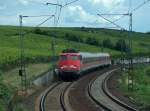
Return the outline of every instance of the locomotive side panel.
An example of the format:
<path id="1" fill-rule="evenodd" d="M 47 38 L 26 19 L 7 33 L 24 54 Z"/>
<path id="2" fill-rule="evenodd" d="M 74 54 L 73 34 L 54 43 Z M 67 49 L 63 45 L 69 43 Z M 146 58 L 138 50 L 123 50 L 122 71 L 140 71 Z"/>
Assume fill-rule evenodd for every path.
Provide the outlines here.
<path id="1" fill-rule="evenodd" d="M 107 53 L 98 53 L 92 54 L 94 53 L 86 53 L 88 52 L 84 53 L 82 53 L 84 52 L 80 53 L 82 57 L 82 62 L 81 69 L 82 71 L 80 72 L 85 71 L 89 69 L 102 66 L 109 65 L 111 64 L 110 55 Z"/>

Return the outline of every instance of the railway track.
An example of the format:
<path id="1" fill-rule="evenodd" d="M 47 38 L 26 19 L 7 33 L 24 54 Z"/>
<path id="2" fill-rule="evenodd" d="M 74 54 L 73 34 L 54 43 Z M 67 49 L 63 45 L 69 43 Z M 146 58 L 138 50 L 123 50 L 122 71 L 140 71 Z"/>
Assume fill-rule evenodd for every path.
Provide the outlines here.
<path id="1" fill-rule="evenodd" d="M 102 75 L 98 78 L 95 78 L 89 85 L 88 89 L 88 93 L 92 100 L 97 104 L 102 107 L 103 107 L 104 110 L 111 111 L 136 111 L 138 110 L 134 108 L 121 101 L 116 97 L 112 95 L 109 91 L 107 87 L 107 83 L 108 79 L 113 75 L 111 73 L 116 70 L 118 70 L 116 69 L 114 70 L 112 70 Z M 97 93 L 93 94 L 91 93 L 94 92 L 95 89 L 99 87 L 100 85 L 101 89 L 100 87 L 99 90 Z M 94 84 L 99 84 L 99 86 L 97 86 Z"/>
<path id="2" fill-rule="evenodd" d="M 92 72 L 85 76 L 81 78 L 75 83 L 74 84 L 70 90 L 69 93 L 69 102 L 71 106 L 74 111 L 104 111 L 104 108 L 94 102 L 89 95 L 88 91 L 89 83 L 94 79 L 113 69 L 114 68 L 103 68 L 105 69 L 98 70 L 94 72 Z M 97 90 L 96 88 L 95 92 Z"/>
<path id="3" fill-rule="evenodd" d="M 65 97 L 66 96 L 65 94 L 71 85 L 73 83 L 69 82 L 60 82 L 56 83 L 49 88 L 49 89 L 45 91 L 41 97 L 40 102 L 39 111 L 67 111 L 67 109 Z"/>
<path id="4" fill-rule="evenodd" d="M 42 95 L 40 102 L 40 110 L 38 111 L 135 111 L 137 110 L 133 108 L 122 102 L 115 97 L 111 95 L 107 88 L 107 81 L 111 74 L 113 72 L 118 69 L 110 67 L 112 68 L 105 68 L 101 70 L 90 73 L 87 75 L 81 78 L 77 81 L 71 82 L 60 82 L 53 85 Z"/>

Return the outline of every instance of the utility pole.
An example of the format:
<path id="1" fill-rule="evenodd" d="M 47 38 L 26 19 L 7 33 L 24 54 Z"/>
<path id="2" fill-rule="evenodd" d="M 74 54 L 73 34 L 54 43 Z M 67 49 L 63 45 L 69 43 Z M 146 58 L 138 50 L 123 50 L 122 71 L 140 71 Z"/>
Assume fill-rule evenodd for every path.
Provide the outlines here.
<path id="1" fill-rule="evenodd" d="M 128 59 L 129 64 L 127 65 L 129 65 L 128 72 L 128 90 L 131 90 L 132 92 L 134 85 L 134 81 L 133 68 L 133 57 L 132 50 L 133 52 L 132 47 L 132 35 L 131 37 L 132 31 L 132 13 L 129 13 L 129 31 L 128 35 L 129 43 L 129 49 L 128 53 L 129 61 Z"/>
<path id="2" fill-rule="evenodd" d="M 25 53 L 24 40 L 23 25 L 23 18 L 34 17 L 38 17 L 49 16 L 49 18 L 45 20 L 43 20 L 45 21 L 37 25 L 38 26 L 42 25 L 44 23 L 48 20 L 52 18 L 54 15 L 45 15 L 31 16 L 26 16 L 20 15 L 19 18 L 20 29 L 19 32 L 19 38 L 20 46 L 19 44 L 20 52 L 20 64 L 19 75 L 21 78 L 21 85 L 22 89 L 21 87 L 22 94 L 20 95 L 26 95 L 27 93 L 27 85 L 28 87 L 27 81 L 27 77 L 25 63 L 26 65 L 25 60 Z"/>
<path id="3" fill-rule="evenodd" d="M 25 59 L 24 54 L 25 56 L 24 49 L 24 36 L 22 28 L 23 24 L 22 26 L 23 22 L 22 23 L 23 16 L 21 15 L 19 16 L 20 28 L 20 65 L 19 76 L 21 77 L 21 81 L 22 91 L 21 89 L 22 93 L 21 95 L 26 95 L 27 93 L 27 79 L 26 74 L 25 63 Z"/>
<path id="4" fill-rule="evenodd" d="M 52 57 L 52 70 L 54 78 L 56 78 L 55 67 L 55 34 L 53 32 L 51 39 L 51 43 Z"/>
<path id="5" fill-rule="evenodd" d="M 105 17 L 103 16 L 128 16 L 128 13 L 124 13 L 126 14 L 97 14 L 97 15 L 107 21 L 111 24 L 115 26 L 114 28 L 119 28 L 120 30 L 120 34 L 121 36 L 121 32 L 125 31 L 126 29 L 115 23 L 118 19 L 114 21 L 112 21 L 108 19 Z M 121 71 L 123 69 L 124 65 L 123 61 L 124 63 L 123 59 L 124 61 L 123 56 L 124 58 L 123 54 L 122 43 L 121 46 Z M 103 53 L 103 47 L 104 49 L 103 45 L 103 41 L 102 44 L 102 48 L 101 49 Z"/>
<path id="6" fill-rule="evenodd" d="M 78 41 L 79 45 L 78 46 L 78 50 L 80 50 L 81 41 L 82 37 L 81 40 L 78 36 Z"/>
<path id="7" fill-rule="evenodd" d="M 132 55 L 133 57 L 132 52 L 132 40 L 131 36 L 132 32 L 132 11 L 131 13 L 121 14 L 96 14 L 99 16 L 112 24 L 117 27 L 121 29 L 122 30 L 126 30 L 120 26 L 119 25 L 114 22 L 116 21 L 112 21 L 104 17 L 105 15 L 110 16 L 122 15 L 123 16 L 129 16 L 129 29 L 128 34 L 129 44 L 128 59 L 129 57 L 128 64 L 128 90 L 133 90 L 133 84 L 134 86 L 133 80 L 134 82 L 133 78 L 134 80 L 133 69 L 133 59 Z M 123 58 L 123 52 L 121 49 L 121 54 L 122 58 L 121 56 L 121 61 L 124 61 L 122 60 Z M 123 68 L 123 64 L 121 64 L 121 68 Z M 122 50 L 122 45 L 121 48 Z"/>
<path id="8" fill-rule="evenodd" d="M 46 5 L 56 6 L 56 10 L 54 20 L 54 27 L 57 27 L 60 17 L 62 8 L 63 8 L 69 5 L 78 1 L 80 0 L 75 0 L 73 1 L 72 1 L 63 5 L 58 3 L 57 1 L 57 3 L 53 3 L 47 2 Z M 52 55 L 52 59 L 53 63 L 52 61 L 52 67 L 54 78 L 58 77 L 57 76 L 55 70 L 55 61 L 54 63 L 55 55 L 55 35 L 53 32 L 52 37 L 51 43 Z M 60 8 L 58 16 L 58 19 L 57 16 L 57 7 L 59 7 Z"/>
<path id="9" fill-rule="evenodd" d="M 51 39 L 51 43 L 52 57 L 52 72 L 55 79 L 57 78 L 57 76 L 55 70 L 55 34 L 53 33 L 50 35 L 52 36 Z M 56 27 L 59 19 L 59 16 L 57 20 L 56 18 L 57 10 L 57 6 L 60 7 L 60 11 L 61 13 L 62 5 L 61 4 L 55 3 L 46 3 L 46 5 L 49 5 L 56 6 L 56 11 L 54 17 L 54 27 Z"/>
<path id="10" fill-rule="evenodd" d="M 122 41 L 121 46 L 121 71 L 124 71 L 125 66 L 124 65 L 124 59 L 125 57 L 124 56 L 123 43 L 125 41 L 122 37 L 122 36 L 121 32 L 122 34 L 124 30 L 120 30 L 120 36 Z"/>
<path id="11" fill-rule="evenodd" d="M 149 48 L 149 54 L 148 59 L 149 57 L 149 64 L 150 62 L 150 45 L 148 46 Z"/>
<path id="12" fill-rule="evenodd" d="M 103 40 L 102 39 L 101 46 L 101 52 L 104 52 Z"/>

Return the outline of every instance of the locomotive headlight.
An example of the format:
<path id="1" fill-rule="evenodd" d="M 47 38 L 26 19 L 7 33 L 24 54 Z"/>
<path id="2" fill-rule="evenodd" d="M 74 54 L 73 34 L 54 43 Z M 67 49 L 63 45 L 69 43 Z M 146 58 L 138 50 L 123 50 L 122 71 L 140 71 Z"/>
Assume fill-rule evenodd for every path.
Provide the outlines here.
<path id="1" fill-rule="evenodd" d="M 60 66 L 61 69 L 68 68 L 77 68 L 77 66 L 72 65 L 68 66 L 64 65 L 61 67 Z"/>
<path id="2" fill-rule="evenodd" d="M 66 68 L 68 67 L 65 65 L 64 64 L 61 68 L 61 69 Z"/>
<path id="3" fill-rule="evenodd" d="M 78 68 L 76 66 L 72 65 L 71 64 L 70 68 Z"/>

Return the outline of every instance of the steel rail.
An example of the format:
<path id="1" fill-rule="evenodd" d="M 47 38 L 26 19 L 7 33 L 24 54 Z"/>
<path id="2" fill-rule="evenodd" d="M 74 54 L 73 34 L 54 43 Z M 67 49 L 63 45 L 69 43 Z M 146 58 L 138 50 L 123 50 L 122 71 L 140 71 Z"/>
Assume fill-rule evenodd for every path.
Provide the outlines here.
<path id="1" fill-rule="evenodd" d="M 104 105 L 102 104 L 94 98 L 91 92 L 91 89 L 92 85 L 97 78 L 96 78 L 91 82 L 90 83 L 88 87 L 88 94 L 91 99 L 99 106 L 108 111 L 111 111 L 111 109 L 110 109 Z"/>
<path id="2" fill-rule="evenodd" d="M 63 110 L 64 111 L 68 111 L 66 105 L 64 98 L 65 98 L 65 94 L 71 86 L 73 83 L 73 82 L 69 84 L 61 94 L 60 97 L 60 103 Z"/>
<path id="3" fill-rule="evenodd" d="M 96 100 L 92 94 L 91 89 L 92 88 L 92 84 L 96 81 L 97 77 L 96 77 L 89 83 L 88 88 L 88 94 L 91 99 L 98 105 L 104 109 L 108 111 L 111 111 L 111 109 L 106 106 L 102 104 L 98 101 Z M 105 73 L 106 73 L 106 72 L 105 71 Z"/>
<path id="4" fill-rule="evenodd" d="M 130 111 L 138 111 L 138 110 L 132 107 L 120 100 L 116 97 L 112 95 L 109 91 L 107 86 L 109 85 L 107 83 L 109 79 L 112 75 L 113 74 L 109 74 L 104 80 L 102 84 L 102 89 L 107 96 L 113 101 L 123 107 Z"/>
<path id="5" fill-rule="evenodd" d="M 105 77 L 102 83 L 102 86 L 101 87 L 106 96 L 112 100 L 112 101 L 116 103 L 120 106 L 130 111 L 138 111 L 138 110 L 128 105 L 122 101 L 120 100 L 116 97 L 112 96 L 113 95 L 109 92 L 108 91 L 107 85 L 108 79 L 113 75 L 111 73 L 115 71 L 118 69 L 117 68 L 113 69 L 112 71 L 112 69 L 104 73 L 105 74 L 106 73 L 110 73 L 106 78 Z M 88 94 L 91 99 L 98 105 L 104 109 L 108 111 L 112 111 L 112 109 L 108 107 L 106 106 L 108 105 L 104 105 L 97 100 L 92 94 L 91 89 L 94 82 L 96 81 L 97 77 L 96 77 L 89 83 L 88 88 Z"/>
<path id="6" fill-rule="evenodd" d="M 49 92 L 50 92 L 54 89 L 59 85 L 62 83 L 60 82 L 55 84 L 47 90 L 42 96 L 40 100 L 40 104 L 39 107 L 40 111 L 45 111 L 45 107 L 44 106 L 45 100 Z"/>
<path id="7" fill-rule="evenodd" d="M 47 90 L 42 96 L 40 100 L 40 106 L 39 107 L 40 111 L 46 111 L 45 108 L 44 104 L 45 106 L 45 101 L 49 93 L 51 92 L 63 82 L 60 82 L 55 84 Z M 60 94 L 60 104 L 63 111 L 67 111 L 66 105 L 65 102 L 64 97 L 65 99 L 64 95 L 65 97 L 65 94 L 72 84 L 74 82 L 69 83 L 67 86 L 66 86 L 64 90 L 62 90 L 62 92 Z"/>

